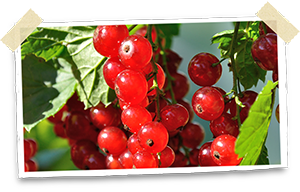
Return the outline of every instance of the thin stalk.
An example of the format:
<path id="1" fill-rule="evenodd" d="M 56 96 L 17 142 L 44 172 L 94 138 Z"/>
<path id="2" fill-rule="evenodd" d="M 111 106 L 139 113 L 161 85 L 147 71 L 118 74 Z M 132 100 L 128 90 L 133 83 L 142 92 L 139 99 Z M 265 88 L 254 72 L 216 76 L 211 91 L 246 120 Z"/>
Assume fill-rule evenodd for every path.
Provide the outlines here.
<path id="1" fill-rule="evenodd" d="M 137 24 L 130 26 L 128 30 L 129 32 L 133 30 L 137 25 Z"/>

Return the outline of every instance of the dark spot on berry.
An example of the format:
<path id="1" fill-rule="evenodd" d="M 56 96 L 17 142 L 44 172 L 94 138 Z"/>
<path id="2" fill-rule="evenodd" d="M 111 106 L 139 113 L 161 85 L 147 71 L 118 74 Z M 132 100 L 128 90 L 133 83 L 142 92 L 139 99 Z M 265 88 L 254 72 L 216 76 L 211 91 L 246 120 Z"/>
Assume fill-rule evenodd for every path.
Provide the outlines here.
<path id="1" fill-rule="evenodd" d="M 151 147 L 155 144 L 154 143 L 152 139 L 148 139 L 147 141 L 147 145 Z"/>
<path id="2" fill-rule="evenodd" d="M 214 151 L 214 153 L 213 154 L 215 158 L 219 160 L 220 159 L 220 155 L 218 151 Z"/>
<path id="3" fill-rule="evenodd" d="M 89 168 L 86 164 L 84 167 L 85 170 L 89 170 Z"/>
<path id="4" fill-rule="evenodd" d="M 129 45 L 125 45 L 123 49 L 125 52 L 126 53 L 128 53 L 130 50 L 130 46 Z"/>
<path id="5" fill-rule="evenodd" d="M 202 105 L 198 104 L 196 105 L 196 109 L 198 113 L 202 113 L 202 111 L 203 111 L 201 106 Z"/>

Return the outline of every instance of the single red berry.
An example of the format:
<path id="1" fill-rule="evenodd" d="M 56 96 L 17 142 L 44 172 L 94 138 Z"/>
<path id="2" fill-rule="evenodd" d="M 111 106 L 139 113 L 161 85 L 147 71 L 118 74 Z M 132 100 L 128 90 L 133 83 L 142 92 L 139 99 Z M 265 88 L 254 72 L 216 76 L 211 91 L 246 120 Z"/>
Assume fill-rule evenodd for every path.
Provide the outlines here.
<path id="1" fill-rule="evenodd" d="M 119 159 L 119 155 L 109 154 L 106 157 L 106 168 L 109 169 L 123 169 L 123 168 L 119 160 L 117 159 Z"/>
<path id="2" fill-rule="evenodd" d="M 156 153 L 162 151 L 167 145 L 169 137 L 167 129 L 164 127 L 162 123 L 158 122 L 149 122 L 145 124 L 144 124 L 137 134 L 138 139 L 141 146 L 141 147 L 145 149 L 145 151 L 152 153 Z"/>
<path id="3" fill-rule="evenodd" d="M 83 162 L 83 166 L 85 170 L 91 170 L 106 169 L 106 158 L 103 154 L 98 151 L 94 151 L 84 157 Z"/>
<path id="4" fill-rule="evenodd" d="M 64 122 L 63 121 L 63 117 L 65 112 L 66 113 L 68 112 L 68 108 L 67 105 L 65 105 L 53 116 L 51 116 L 47 118 L 50 122 L 55 124 L 60 123 Z"/>
<path id="5" fill-rule="evenodd" d="M 24 163 L 27 165 L 24 165 L 28 168 L 27 171 L 25 170 L 26 172 L 30 171 L 29 172 L 37 171 L 38 169 L 38 165 L 36 161 L 32 159 L 30 159 Z"/>
<path id="6" fill-rule="evenodd" d="M 155 99 L 151 101 L 147 108 L 149 112 L 152 112 L 156 114 L 157 112 L 157 99 L 156 101 Z M 159 109 L 162 109 L 169 104 L 168 101 L 167 101 L 161 97 L 159 97 L 159 102 L 158 100 L 159 104 Z"/>
<path id="7" fill-rule="evenodd" d="M 177 53 L 170 49 L 166 49 L 165 52 L 166 59 L 166 63 L 167 69 L 170 74 L 172 74 L 176 73 L 182 61 L 182 57 L 180 57 Z M 161 55 L 159 55 L 157 62 L 159 64 L 163 67 L 163 56 Z"/>
<path id="8" fill-rule="evenodd" d="M 239 133 L 239 129 L 237 120 L 233 120 L 234 116 L 230 114 L 226 113 L 224 113 L 219 117 L 211 121 L 210 122 L 210 129 L 213 134 L 214 137 L 218 137 L 220 135 L 225 134 L 229 134 L 235 137 L 237 137 Z"/>
<path id="9" fill-rule="evenodd" d="M 175 153 L 171 147 L 167 146 L 166 147 L 166 148 L 160 152 L 159 159 L 160 164 L 159 167 L 170 167 L 173 163 L 175 160 Z M 157 156 L 158 158 L 158 155 Z"/>
<path id="10" fill-rule="evenodd" d="M 31 157 L 34 157 L 38 150 L 38 145 L 36 141 L 34 139 L 28 138 L 29 139 L 25 139 L 30 143 L 32 151 L 31 152 Z"/>
<path id="11" fill-rule="evenodd" d="M 119 57 L 121 61 L 127 68 L 134 69 L 136 70 L 141 69 L 147 65 L 150 61 L 152 57 L 153 54 L 152 47 L 149 41 L 144 37 L 143 36 L 134 34 L 129 36 L 125 38 L 121 45 L 119 49 Z"/>
<path id="12" fill-rule="evenodd" d="M 258 38 L 253 42 L 251 50 L 252 56 L 254 60 L 258 65 L 260 67 L 265 70 L 273 70 L 277 67 L 278 63 L 277 43 L 277 35 L 274 33 L 270 33 L 263 35 Z"/>
<path id="13" fill-rule="evenodd" d="M 215 162 L 216 163 L 221 166 L 233 166 L 237 165 L 241 162 L 242 158 L 238 158 L 238 156 L 235 152 L 235 145 L 236 139 L 234 136 L 228 135 L 221 135 L 216 138 L 213 141 L 211 145 L 211 155 L 213 159 Z"/>
<path id="14" fill-rule="evenodd" d="M 190 84 L 188 79 L 186 75 L 184 73 L 180 72 L 177 72 L 170 75 L 174 78 L 174 81 L 171 82 L 172 89 L 175 97 L 175 100 L 179 100 L 185 97 L 187 94 L 190 88 Z M 165 94 L 166 94 L 165 97 L 171 99 L 172 99 L 170 91 L 166 89 L 168 86 L 168 80 L 164 81 L 166 82 L 164 86 Z"/>
<path id="15" fill-rule="evenodd" d="M 101 101 L 97 106 L 93 107 L 90 108 L 90 118 L 94 126 L 101 130 L 108 126 L 113 126 L 117 127 L 121 125 L 121 114 L 120 110 L 114 107 L 113 104 L 109 104 L 108 106 L 105 106 Z"/>
<path id="16" fill-rule="evenodd" d="M 198 161 L 199 149 L 197 148 L 193 148 L 189 153 L 189 165 L 194 166 L 198 166 Z"/>
<path id="17" fill-rule="evenodd" d="M 71 111 L 83 111 L 85 107 L 84 103 L 80 101 L 78 96 L 77 93 L 76 91 L 68 100 L 66 104 L 66 105 L 68 108 L 69 113 Z"/>
<path id="18" fill-rule="evenodd" d="M 182 105 L 177 103 L 177 104 L 168 105 L 163 108 L 160 112 L 161 118 L 161 122 L 165 127 L 168 131 L 173 131 L 177 129 L 181 129 L 186 125 L 189 120 L 189 113 L 187 109 Z"/>
<path id="19" fill-rule="evenodd" d="M 118 50 L 123 40 L 128 36 L 129 36 L 129 32 L 126 26 L 124 25 L 100 25 L 95 29 L 93 37 L 93 44 L 96 51 L 103 56 L 108 57 L 113 57 L 118 56 Z"/>
<path id="20" fill-rule="evenodd" d="M 58 123 L 54 124 L 53 129 L 54 132 L 56 136 L 63 138 L 67 138 L 66 131 L 65 133 L 66 124 L 62 122 L 60 123 Z"/>
<path id="21" fill-rule="evenodd" d="M 66 128 L 65 130 L 67 137 L 72 139 L 77 140 L 84 139 L 86 136 L 87 131 L 92 128 L 90 121 L 83 112 L 79 111 L 72 111 L 66 118 Z"/>
<path id="22" fill-rule="evenodd" d="M 117 127 L 110 126 L 101 130 L 101 131 L 98 136 L 98 144 L 100 149 L 107 154 L 113 154 L 118 155 L 123 152 L 126 148 L 127 142 L 127 138 L 125 134 L 122 130 Z"/>
<path id="23" fill-rule="evenodd" d="M 180 134 L 177 134 L 172 137 L 170 137 L 167 145 L 171 147 L 174 151 L 175 152 L 177 152 L 178 151 L 180 146 L 179 145 L 180 140 L 179 135 Z"/>
<path id="24" fill-rule="evenodd" d="M 125 151 L 124 151 L 120 154 L 118 159 L 123 168 L 128 169 L 132 169 L 133 167 L 133 156 L 129 150 L 130 149 L 125 149 Z"/>
<path id="25" fill-rule="evenodd" d="M 115 83 L 115 90 L 117 97 L 125 102 L 129 103 L 134 104 L 140 103 L 146 97 L 148 90 L 148 84 L 144 76 L 140 72 L 128 69 L 127 69 L 123 71 L 117 76 Z"/>
<path id="26" fill-rule="evenodd" d="M 248 115 L 250 108 L 256 99 L 258 94 L 255 92 L 251 90 L 247 90 L 242 92 L 242 95 L 239 99 L 245 107 L 241 108 L 240 115 L 240 119 L 242 124 L 244 121 L 248 116 Z M 236 116 L 237 115 L 236 110 L 236 104 L 235 100 L 231 100 L 229 105 L 230 113 L 234 116 Z"/>
<path id="27" fill-rule="evenodd" d="M 140 106 L 130 106 L 122 111 L 121 118 L 123 124 L 125 129 L 133 133 L 137 133 L 145 123 L 150 122 L 152 121 L 152 117 L 149 111 L 146 109 Z"/>
<path id="28" fill-rule="evenodd" d="M 170 166 L 173 167 L 184 167 L 186 166 L 188 162 L 188 158 L 180 151 L 177 151 L 175 154 L 175 159 L 172 165 Z"/>
<path id="29" fill-rule="evenodd" d="M 211 155 L 211 147 L 212 141 L 209 141 L 205 143 L 200 147 L 198 157 L 198 162 L 200 166 L 218 166 L 213 159 Z"/>
<path id="30" fill-rule="evenodd" d="M 116 78 L 119 73 L 126 69 L 127 68 L 123 65 L 118 57 L 114 57 L 112 58 L 108 58 L 108 60 L 104 63 L 103 68 L 103 76 L 107 84 L 110 88 L 114 89 L 115 81 Z"/>
<path id="31" fill-rule="evenodd" d="M 33 152 L 33 147 L 28 139 L 24 139 L 24 160 L 25 162 L 29 160 L 32 156 Z"/>
<path id="32" fill-rule="evenodd" d="M 127 146 L 128 150 L 132 153 L 130 154 L 135 154 L 136 152 L 144 150 L 140 145 L 138 139 L 137 135 L 136 134 L 132 134 L 128 139 L 127 144 Z"/>
<path id="33" fill-rule="evenodd" d="M 219 64 L 215 66 L 212 66 L 212 64 L 217 63 L 219 62 L 218 58 L 213 55 L 209 53 L 199 53 L 193 57 L 189 63 L 188 68 L 188 72 L 189 76 L 193 82 L 197 85 L 202 86 L 211 86 L 215 84 L 220 78 L 222 74 L 222 65 Z"/>
<path id="34" fill-rule="evenodd" d="M 158 167 L 157 162 L 155 156 L 150 153 L 150 152 L 143 151 L 139 151 L 133 155 L 133 163 L 136 168 L 156 168 Z"/>
<path id="35" fill-rule="evenodd" d="M 187 147 L 192 149 L 197 147 L 203 142 L 205 135 L 205 131 L 203 127 L 199 124 L 194 122 L 195 123 L 191 123 L 191 122 L 187 124 L 180 133 L 179 133 L 182 139 L 182 144 Z"/>
<path id="36" fill-rule="evenodd" d="M 96 144 L 89 140 L 77 140 L 71 147 L 71 158 L 75 166 L 80 169 L 84 169 L 84 165 L 83 163 L 85 156 L 86 156 L 97 151 L 98 151 Z"/>
<path id="37" fill-rule="evenodd" d="M 224 109 L 224 100 L 220 92 L 216 90 L 216 89 L 212 87 L 207 86 L 199 89 L 195 92 L 192 98 L 192 105 L 193 109 L 196 114 L 196 115 L 205 120 L 210 121 L 217 118 L 223 113 Z"/>

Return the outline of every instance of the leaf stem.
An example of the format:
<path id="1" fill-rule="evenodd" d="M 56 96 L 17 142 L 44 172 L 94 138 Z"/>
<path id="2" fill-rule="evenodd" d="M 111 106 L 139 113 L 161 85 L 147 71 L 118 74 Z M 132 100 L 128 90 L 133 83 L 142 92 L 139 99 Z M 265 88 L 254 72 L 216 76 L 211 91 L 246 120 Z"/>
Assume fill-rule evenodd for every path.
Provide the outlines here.
<path id="1" fill-rule="evenodd" d="M 237 37 L 240 24 L 240 22 L 236 22 L 233 36 L 231 44 L 230 53 L 230 58 L 232 66 L 233 72 L 233 89 L 234 95 L 235 97 L 239 97 L 240 89 L 238 83 L 239 85 L 239 81 L 237 75 L 236 65 L 235 61 L 235 57 L 236 51 L 235 53 L 235 48 L 237 45 Z M 241 126 L 240 113 L 240 109 L 239 105 L 236 104 L 237 118 L 238 123 L 239 127 Z"/>
<path id="2" fill-rule="evenodd" d="M 137 25 L 137 24 L 130 26 L 128 30 L 129 32 L 133 30 Z"/>

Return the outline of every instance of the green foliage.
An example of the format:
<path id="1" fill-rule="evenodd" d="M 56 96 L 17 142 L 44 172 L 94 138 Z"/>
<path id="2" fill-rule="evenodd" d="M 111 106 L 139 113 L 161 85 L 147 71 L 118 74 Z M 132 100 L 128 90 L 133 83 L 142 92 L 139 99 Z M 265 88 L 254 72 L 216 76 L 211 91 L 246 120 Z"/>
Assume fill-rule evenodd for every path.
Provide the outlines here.
<path id="1" fill-rule="evenodd" d="M 258 95 L 256 100 L 251 107 L 247 119 L 243 123 L 240 129 L 240 133 L 238 137 L 236 142 L 235 151 L 240 157 L 244 157 L 240 165 L 254 165 L 258 163 L 260 164 L 268 162 L 266 159 L 267 155 L 267 150 L 265 146 L 264 146 L 268 131 L 271 119 L 273 108 L 275 96 L 275 90 L 278 82 L 273 83 L 272 81 L 268 81 L 268 82 L 261 92 Z"/>
<path id="2" fill-rule="evenodd" d="M 55 114 L 66 102 L 71 96 L 74 92 L 77 83 L 73 76 L 71 68 L 71 64 L 64 58 L 52 59 L 47 62 L 43 59 L 31 54 L 25 57 L 22 62 L 22 80 L 23 102 L 23 116 L 24 126 L 28 131 L 32 128 L 38 123 L 44 119 Z"/>
<path id="3" fill-rule="evenodd" d="M 252 57 L 251 50 L 252 45 L 255 40 L 259 37 L 259 33 L 258 26 L 259 22 L 242 22 L 238 31 L 237 38 L 237 46 L 233 48 L 231 44 L 234 32 L 234 30 L 228 30 L 218 33 L 213 36 L 211 40 L 212 44 L 219 43 L 218 49 L 220 49 L 220 53 L 222 58 L 230 59 L 230 54 L 233 50 L 235 57 L 235 61 L 237 76 L 240 82 L 246 90 L 254 86 L 256 86 L 259 80 L 265 82 L 266 71 L 260 68 L 255 62 Z"/>
<path id="4" fill-rule="evenodd" d="M 161 38 L 165 39 L 165 45 L 164 49 L 170 49 L 170 48 L 172 44 L 172 38 L 175 36 L 179 35 L 179 32 L 180 24 L 156 24 L 155 27 L 157 30 L 162 32 L 158 33 Z"/>

